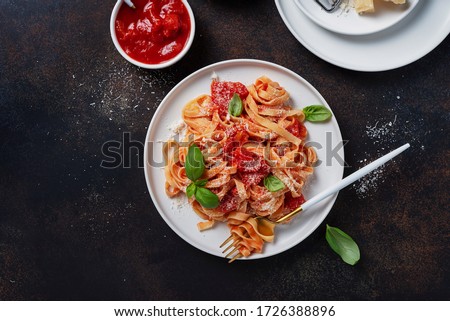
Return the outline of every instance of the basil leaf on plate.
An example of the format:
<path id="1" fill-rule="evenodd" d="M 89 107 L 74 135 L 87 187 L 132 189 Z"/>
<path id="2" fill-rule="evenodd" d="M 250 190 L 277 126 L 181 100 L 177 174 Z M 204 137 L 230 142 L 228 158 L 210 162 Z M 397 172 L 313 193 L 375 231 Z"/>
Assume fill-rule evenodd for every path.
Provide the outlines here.
<path id="1" fill-rule="evenodd" d="M 203 155 L 201 151 L 197 145 L 194 144 L 189 147 L 186 159 L 185 168 L 187 177 L 192 181 L 196 181 L 198 179 L 202 176 L 205 169 L 205 165 Z"/>
<path id="2" fill-rule="evenodd" d="M 267 189 L 271 192 L 276 192 L 281 190 L 285 188 L 285 186 L 283 182 L 275 176 L 274 175 L 270 175 L 264 178 L 264 184 Z"/>
<path id="3" fill-rule="evenodd" d="M 188 198 L 191 198 L 195 193 L 197 189 L 197 188 L 196 184 L 192 183 L 186 188 L 186 194 Z"/>
<path id="4" fill-rule="evenodd" d="M 204 180 L 199 180 L 195 181 L 195 185 L 199 187 L 203 187 L 207 184 L 208 180 L 209 179 L 202 179 Z"/>
<path id="5" fill-rule="evenodd" d="M 237 117 L 241 115 L 243 109 L 243 105 L 242 101 L 240 97 L 237 93 L 234 93 L 232 98 L 229 103 L 228 108 L 228 112 L 233 116 Z"/>
<path id="6" fill-rule="evenodd" d="M 312 105 L 308 106 L 303 109 L 303 113 L 305 114 L 305 119 L 312 122 L 319 122 L 324 121 L 328 119 L 332 116 L 331 111 L 324 106 L 322 105 Z"/>
<path id="7" fill-rule="evenodd" d="M 205 208 L 216 208 L 219 204 L 219 199 L 217 195 L 210 191 L 210 190 L 203 187 L 197 187 L 195 194 L 195 197 L 198 202 Z"/>
<path id="8" fill-rule="evenodd" d="M 339 255 L 340 255 L 343 261 L 351 265 L 355 265 L 359 261 L 360 257 L 360 253 L 359 248 L 355 241 L 348 235 L 344 232 L 338 228 L 327 225 L 326 228 L 326 239 L 331 248 Z"/>

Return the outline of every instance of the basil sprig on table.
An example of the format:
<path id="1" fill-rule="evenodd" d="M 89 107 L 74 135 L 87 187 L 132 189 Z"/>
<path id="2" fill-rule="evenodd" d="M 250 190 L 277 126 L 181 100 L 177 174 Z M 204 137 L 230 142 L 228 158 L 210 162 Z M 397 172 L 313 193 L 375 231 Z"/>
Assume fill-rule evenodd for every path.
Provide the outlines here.
<path id="1" fill-rule="evenodd" d="M 185 165 L 186 175 L 192 182 L 186 189 L 186 194 L 189 198 L 195 195 L 195 199 L 205 208 L 216 208 L 219 204 L 219 199 L 217 195 L 212 192 L 208 189 L 204 187 L 207 183 L 207 179 L 199 179 L 203 174 L 205 169 L 205 165 L 203 155 L 201 151 L 197 145 L 194 144 L 189 147 L 186 159 Z"/>
<path id="2" fill-rule="evenodd" d="M 237 93 L 234 93 L 233 96 L 228 105 L 228 112 L 233 116 L 237 117 L 241 115 L 243 110 L 243 105 L 242 101 L 240 97 Z"/>
<path id="3" fill-rule="evenodd" d="M 326 227 L 326 239 L 331 248 L 339 255 L 340 255 L 343 261 L 351 265 L 355 265 L 359 261 L 360 257 L 360 253 L 359 248 L 355 241 L 348 235 L 344 232 L 338 228 L 332 227 L 327 224 Z"/>
<path id="4" fill-rule="evenodd" d="M 285 186 L 283 182 L 275 176 L 274 175 L 270 175 L 264 178 L 264 186 L 271 192 L 276 192 L 281 190 L 285 188 Z"/>
<path id="5" fill-rule="evenodd" d="M 311 122 L 319 122 L 324 121 L 328 119 L 332 116 L 331 111 L 324 106 L 322 105 L 311 105 L 304 108 L 303 107 L 303 112 L 305 115 L 305 119 Z"/>

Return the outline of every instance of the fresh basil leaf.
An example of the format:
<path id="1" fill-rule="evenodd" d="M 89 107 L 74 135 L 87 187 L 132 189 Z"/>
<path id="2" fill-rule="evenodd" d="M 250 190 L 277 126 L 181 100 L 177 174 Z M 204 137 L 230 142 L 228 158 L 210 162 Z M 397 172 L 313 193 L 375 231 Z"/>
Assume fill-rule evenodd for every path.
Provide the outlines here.
<path id="1" fill-rule="evenodd" d="M 195 194 L 195 197 L 198 202 L 205 208 L 216 208 L 219 204 L 219 199 L 217 195 L 210 191 L 210 190 L 203 187 L 197 187 Z"/>
<path id="2" fill-rule="evenodd" d="M 237 93 L 234 93 L 232 98 L 229 103 L 228 108 L 228 112 L 233 116 L 237 117 L 241 115 L 243 109 L 243 105 L 242 101 L 240 97 Z"/>
<path id="3" fill-rule="evenodd" d="M 198 179 L 202 176 L 205 169 L 205 165 L 202 152 L 196 144 L 194 144 L 189 147 L 186 159 L 185 168 L 187 177 L 192 181 L 196 181 Z"/>
<path id="4" fill-rule="evenodd" d="M 197 188 L 196 184 L 192 183 L 186 188 L 186 194 L 188 198 L 192 197 L 195 193 Z"/>
<path id="5" fill-rule="evenodd" d="M 344 232 L 338 228 L 327 225 L 326 230 L 326 239 L 331 248 L 339 255 L 340 255 L 343 261 L 351 265 L 355 265 L 359 261 L 360 257 L 360 253 L 359 248 L 355 241 L 348 235 Z"/>
<path id="6" fill-rule="evenodd" d="M 207 184 L 208 180 L 209 179 L 202 179 L 204 180 L 199 180 L 195 181 L 195 185 L 199 187 L 203 187 Z"/>
<path id="7" fill-rule="evenodd" d="M 285 188 L 285 186 L 283 182 L 275 176 L 274 175 L 270 175 L 264 178 L 264 184 L 267 189 L 271 192 L 276 192 L 281 190 Z"/>
<path id="8" fill-rule="evenodd" d="M 324 121 L 328 119 L 332 116 L 331 111 L 324 106 L 322 105 L 310 105 L 312 106 L 308 106 L 303 109 L 303 113 L 305 114 L 305 119 L 312 122 L 319 122 Z"/>

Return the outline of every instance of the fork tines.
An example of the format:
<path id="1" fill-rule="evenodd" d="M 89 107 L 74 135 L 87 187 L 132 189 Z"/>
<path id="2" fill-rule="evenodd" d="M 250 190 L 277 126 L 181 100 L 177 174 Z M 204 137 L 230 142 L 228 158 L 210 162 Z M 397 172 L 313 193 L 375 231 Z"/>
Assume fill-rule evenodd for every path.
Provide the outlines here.
<path id="1" fill-rule="evenodd" d="M 228 263 L 231 263 L 237 259 L 241 258 L 242 256 L 243 255 L 239 252 L 240 246 L 241 238 L 232 234 L 220 245 L 220 249 L 226 245 L 230 242 L 233 242 L 227 246 L 227 247 L 221 252 L 225 254 L 229 250 L 228 254 L 226 254 L 225 258 L 230 259 Z"/>

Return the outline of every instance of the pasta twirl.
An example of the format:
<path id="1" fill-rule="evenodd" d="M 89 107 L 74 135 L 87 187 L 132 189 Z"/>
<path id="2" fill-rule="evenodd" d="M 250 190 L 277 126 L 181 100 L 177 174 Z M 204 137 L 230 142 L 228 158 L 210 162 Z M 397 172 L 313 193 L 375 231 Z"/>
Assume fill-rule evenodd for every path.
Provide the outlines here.
<path id="1" fill-rule="evenodd" d="M 218 196 L 220 203 L 215 209 L 205 208 L 193 197 L 189 197 L 189 202 L 196 213 L 205 221 L 198 224 L 200 230 L 211 228 L 217 221 L 228 223 L 231 232 L 242 238 L 241 255 L 248 256 L 254 252 L 262 252 L 264 242 L 273 242 L 273 229 L 258 230 L 255 218 L 262 217 L 275 221 L 292 211 L 305 201 L 302 192 L 307 179 L 313 172 L 313 166 L 317 159 L 314 149 L 305 145 L 307 130 L 303 123 L 305 119 L 303 112 L 289 105 L 289 94 L 284 88 L 267 77 L 262 76 L 249 86 L 236 82 L 211 81 L 211 94 L 203 94 L 188 102 L 182 110 L 182 118 L 186 126 L 186 133 L 180 142 L 170 141 L 165 146 L 166 165 L 165 170 L 166 182 L 165 187 L 168 197 L 174 197 L 180 193 L 185 193 L 190 181 L 186 176 L 185 163 L 189 145 L 195 143 L 200 149 L 204 157 L 206 168 L 201 178 L 207 180 L 205 187 Z M 242 113 L 238 116 L 232 116 L 228 111 L 228 104 L 234 94 L 239 96 L 243 104 Z M 269 176 L 273 176 L 282 183 L 280 190 L 270 191 L 265 185 L 263 180 Z"/>

